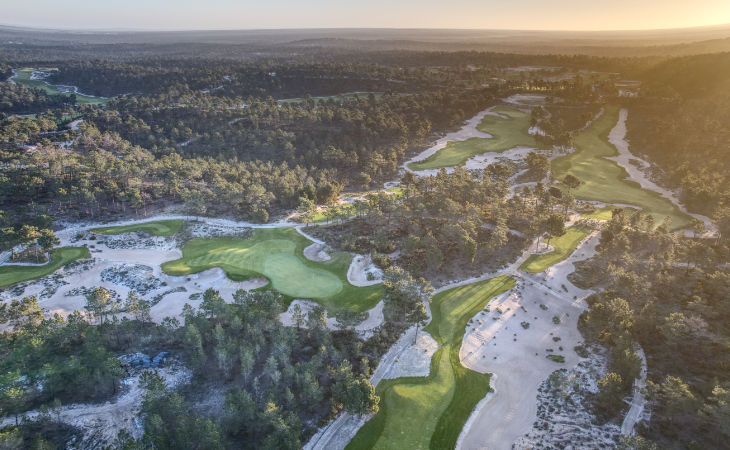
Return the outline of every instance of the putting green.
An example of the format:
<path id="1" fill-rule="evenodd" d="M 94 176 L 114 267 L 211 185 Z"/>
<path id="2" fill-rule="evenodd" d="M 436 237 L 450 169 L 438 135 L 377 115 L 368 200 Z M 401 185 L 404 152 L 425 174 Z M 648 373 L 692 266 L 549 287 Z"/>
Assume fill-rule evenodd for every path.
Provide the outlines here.
<path id="1" fill-rule="evenodd" d="M 363 426 L 349 444 L 346 449 L 437 449 L 454 448 L 459 435 L 474 407 L 489 391 L 489 375 L 469 370 L 460 364 L 459 353 L 466 326 L 469 320 L 486 306 L 490 299 L 512 288 L 516 280 L 507 276 L 501 276 L 492 279 L 455 288 L 438 294 L 432 300 L 432 321 L 426 328 L 438 343 L 440 348 L 432 357 L 429 377 L 410 377 L 382 380 L 376 388 L 381 399 L 379 412 Z"/>
<path id="2" fill-rule="evenodd" d="M 31 68 L 24 68 L 16 71 L 15 75 L 12 79 L 17 83 L 24 85 L 31 88 L 38 88 L 43 89 L 48 95 L 68 95 L 75 92 L 66 91 L 63 86 L 51 84 L 43 80 L 32 80 L 30 77 L 35 69 Z M 107 98 L 90 96 L 76 93 L 76 104 L 88 104 L 92 105 L 105 104 L 109 99 Z"/>
<path id="3" fill-rule="evenodd" d="M 502 152 L 519 146 L 523 146 L 535 148 L 539 147 L 533 136 L 528 133 L 530 125 L 530 115 L 517 109 L 509 107 L 497 107 L 492 110 L 506 117 L 487 114 L 477 128 L 480 131 L 491 134 L 493 138 L 472 138 L 462 141 L 449 142 L 444 148 L 422 161 L 410 163 L 409 168 L 416 171 L 463 165 L 470 158 L 476 155 L 489 152 Z"/>
<path id="4" fill-rule="evenodd" d="M 178 219 L 174 220 L 165 220 L 145 222 L 119 226 L 103 227 L 89 230 L 99 234 L 116 235 L 129 232 L 142 231 L 154 236 L 171 236 L 178 232 L 181 228 L 183 223 L 183 219 Z"/>
<path id="5" fill-rule="evenodd" d="M 44 265 L 38 266 L 10 265 L 0 266 L 0 287 L 5 287 L 33 279 L 39 278 L 50 274 L 67 264 L 78 259 L 91 257 L 89 251 L 86 247 L 62 247 L 50 251 L 50 262 Z"/>
<path id="6" fill-rule="evenodd" d="M 567 229 L 564 235 L 551 239 L 550 244 L 555 248 L 551 252 L 539 255 L 533 254 L 520 266 L 520 270 L 530 273 L 539 273 L 544 271 L 548 268 L 564 260 L 571 255 L 581 241 L 590 233 L 590 229 L 578 226 L 574 226 Z"/>
<path id="7" fill-rule="evenodd" d="M 552 172 L 554 177 L 561 180 L 570 173 L 584 182 L 572 191 L 577 199 L 588 200 L 596 200 L 608 203 L 620 203 L 636 205 L 655 218 L 658 225 L 665 217 L 671 218 L 671 229 L 684 228 L 691 223 L 690 217 L 680 211 L 676 205 L 655 192 L 643 189 L 638 183 L 625 180 L 629 174 L 615 162 L 604 158 L 618 155 L 616 148 L 608 142 L 608 135 L 617 122 L 619 110 L 618 106 L 606 106 L 604 113 L 585 130 L 577 134 L 574 139 L 577 150 L 572 154 L 556 158 L 552 162 Z"/>
<path id="8" fill-rule="evenodd" d="M 352 256 L 345 253 L 338 253 L 328 262 L 315 262 L 307 260 L 303 254 L 303 249 L 312 243 L 289 227 L 277 229 L 256 229 L 250 239 L 224 238 L 200 238 L 189 241 L 182 249 L 183 258 L 165 263 L 161 266 L 165 273 L 172 275 L 183 275 L 200 272 L 215 267 L 221 267 L 232 280 L 240 281 L 261 276 L 268 278 L 273 288 L 290 298 L 306 298 L 316 300 L 331 311 L 343 308 L 364 311 L 373 307 L 382 297 L 382 286 L 355 287 L 347 281 L 346 275 Z"/>

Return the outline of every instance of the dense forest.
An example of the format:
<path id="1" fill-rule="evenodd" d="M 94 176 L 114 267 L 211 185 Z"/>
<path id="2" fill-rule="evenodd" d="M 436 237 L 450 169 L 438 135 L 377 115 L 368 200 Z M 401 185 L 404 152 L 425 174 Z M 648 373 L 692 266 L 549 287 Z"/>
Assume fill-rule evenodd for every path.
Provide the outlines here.
<path id="1" fill-rule="evenodd" d="M 604 378 L 601 391 L 596 400 L 596 408 L 605 419 L 612 418 L 623 410 L 621 398 L 630 390 L 633 380 L 639 373 L 641 362 L 634 343 L 639 343 L 646 354 L 652 415 L 647 429 L 642 430 L 642 434 L 658 444 L 658 448 L 721 448 L 730 436 L 727 420 L 730 361 L 727 346 L 730 318 L 728 299 L 730 280 L 726 264 L 730 256 L 730 231 L 726 223 L 722 239 L 684 239 L 661 228 L 652 230 L 641 225 L 640 217 L 630 217 L 618 209 L 602 231 L 599 254 L 578 266 L 571 278 L 579 286 L 600 288 L 602 292 L 587 299 L 592 309 L 581 318 L 582 329 L 589 340 L 601 342 L 611 350 L 611 372 Z"/>
<path id="2" fill-rule="evenodd" d="M 682 201 L 696 211 L 708 215 L 728 215 L 727 209 L 730 205 L 730 186 L 727 175 L 730 168 L 730 80 L 727 75 L 730 65 L 730 53 L 678 58 L 661 63 L 646 72 L 642 77 L 644 81 L 640 96 L 629 103 L 628 136 L 632 143 L 660 166 L 664 173 L 658 176 L 669 186 L 680 188 Z"/>
<path id="3" fill-rule="evenodd" d="M 422 301 L 434 286 L 495 271 L 513 262 L 534 240 L 563 236 L 571 211 L 595 209 L 575 199 L 570 190 L 588 180 L 550 180 L 550 162 L 546 154 L 531 152 L 524 159 L 491 164 L 481 170 L 457 169 L 419 177 L 401 169 L 405 160 L 480 112 L 519 92 L 544 95 L 547 104 L 532 108 L 530 125 L 544 131 L 534 139 L 560 151 L 572 149 L 574 136 L 611 101 L 629 109 L 628 136 L 633 149 L 657 165 L 653 179 L 678 191 L 689 209 L 715 218 L 720 233 L 713 239 L 691 239 L 675 234 L 643 213 L 617 209 L 608 224 L 580 223 L 602 231 L 598 255 L 577 265 L 573 283 L 597 290 L 579 324 L 586 339 L 608 348 L 610 369 L 592 403 L 600 421 L 616 420 L 641 366 L 639 344 L 648 357 L 651 421 L 639 431 L 648 448 L 721 448 L 729 437 L 730 363 L 728 356 L 730 225 L 730 79 L 730 53 L 682 57 L 609 58 L 549 55 L 534 56 L 484 52 L 364 51 L 303 45 L 270 46 L 157 44 L 0 46 L 0 251 L 33 241 L 55 244 L 54 221 L 129 219 L 167 212 L 268 222 L 296 211 L 305 223 L 327 205 L 326 225 L 306 229 L 337 249 L 369 256 L 384 273 L 384 323 L 366 340 L 351 329 L 356 317 L 338 317 L 339 330 L 327 329 L 323 308 L 296 315 L 296 326 L 284 327 L 278 319 L 289 303 L 276 291 L 236 292 L 232 302 L 211 289 L 206 292 L 199 311 L 187 306 L 183 319 L 152 323 L 148 302 L 134 295 L 121 302 L 103 288 L 89 290 L 85 314 L 45 316 L 35 296 L 0 304 L 0 410 L 17 421 L 0 438 L 18 447 L 54 448 L 81 438 L 78 431 L 53 419 L 53 411 L 75 402 L 104 402 L 119 394 L 124 377 L 138 376 L 145 393 L 140 416 L 145 432 L 139 440 L 122 433 L 114 446 L 127 449 L 172 448 L 299 448 L 318 428 L 344 410 L 358 415 L 377 411 L 379 400 L 368 378 L 384 353 L 412 323 L 421 324 L 427 317 Z M 176 390 L 153 372 L 138 372 L 120 362 L 119 355 L 165 350 L 190 371 L 191 385 Z M 101 105 L 78 105 L 74 95 L 54 95 L 10 81 L 14 68 L 56 67 L 47 81 L 108 98 Z M 642 82 L 635 96 L 621 98 L 615 83 L 623 78 Z M 347 212 L 336 208 L 342 193 L 358 195 Z M 21 413 L 35 408 L 46 412 L 35 421 L 20 422 Z M 395 191 L 365 192 L 391 181 L 401 182 Z M 215 411 L 200 406 L 207 395 L 218 400 Z M 534 183 L 512 190 L 509 184 Z"/>

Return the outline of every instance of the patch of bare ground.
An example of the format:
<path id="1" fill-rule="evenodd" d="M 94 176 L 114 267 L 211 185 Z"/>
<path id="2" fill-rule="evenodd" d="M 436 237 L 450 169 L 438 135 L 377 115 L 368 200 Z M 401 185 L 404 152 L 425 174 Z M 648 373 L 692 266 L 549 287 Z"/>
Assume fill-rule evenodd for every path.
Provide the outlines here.
<path id="1" fill-rule="evenodd" d="M 124 430 L 136 439 L 141 439 L 144 430 L 137 416 L 146 390 L 139 384 L 142 371 L 138 371 L 133 376 L 126 378 L 122 381 L 124 386 L 121 394 L 111 401 L 98 404 L 74 404 L 63 406 L 57 411 L 53 411 L 53 416 L 59 421 L 81 430 L 84 437 L 76 448 L 99 448 L 104 445 L 115 441 L 119 431 Z M 173 363 L 166 367 L 155 370 L 163 378 L 168 388 L 174 389 L 190 382 L 191 372 L 179 364 Z M 36 410 L 24 413 L 22 417 L 33 420 L 39 416 L 40 412 Z M 15 424 L 15 417 L 3 419 L 0 426 Z"/>
<path id="2" fill-rule="evenodd" d="M 537 417 L 530 431 L 513 443 L 513 449 L 529 449 L 540 448 L 544 449 L 585 448 L 614 448 L 620 434 L 620 427 L 613 422 L 598 423 L 592 411 L 592 399 L 598 392 L 598 382 L 608 371 L 608 357 L 605 350 L 599 347 L 593 347 L 588 350 L 587 358 L 581 358 L 580 362 L 572 369 L 561 369 L 552 373 L 538 388 L 537 403 Z"/>

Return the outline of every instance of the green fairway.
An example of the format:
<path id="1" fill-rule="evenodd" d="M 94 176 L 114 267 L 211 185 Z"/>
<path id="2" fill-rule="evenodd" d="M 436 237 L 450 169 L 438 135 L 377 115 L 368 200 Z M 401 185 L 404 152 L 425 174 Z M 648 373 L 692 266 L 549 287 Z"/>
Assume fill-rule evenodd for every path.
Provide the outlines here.
<path id="1" fill-rule="evenodd" d="M 460 364 L 459 353 L 467 323 L 475 315 L 495 296 L 507 291 L 515 285 L 515 280 L 507 275 L 456 288 L 437 294 L 432 301 L 432 322 L 425 328 L 439 344 L 439 349 L 432 358 L 429 377 L 412 377 L 382 380 L 376 388 L 381 399 L 379 412 L 362 427 L 346 448 L 351 449 L 441 449 L 454 448 L 459 435 L 474 407 L 489 391 L 489 376 L 465 368 Z"/>
<path id="2" fill-rule="evenodd" d="M 200 238 L 189 241 L 182 249 L 183 255 L 181 259 L 165 263 L 161 266 L 165 273 L 177 276 L 200 272 L 215 267 L 221 267 L 231 279 L 237 281 L 263 276 L 270 280 L 273 288 L 290 298 L 304 298 L 316 300 L 331 311 L 346 308 L 358 311 L 365 311 L 375 306 L 382 296 L 382 286 L 355 287 L 347 281 L 347 271 L 353 256 L 345 253 L 335 253 L 328 262 L 315 262 L 306 260 L 302 250 L 312 243 L 291 228 L 279 228 L 277 229 L 256 229 L 250 239 L 228 238 Z"/>
<path id="3" fill-rule="evenodd" d="M 577 150 L 572 154 L 556 158 L 552 162 L 552 173 L 555 178 L 561 180 L 570 173 L 584 182 L 572 192 L 578 200 L 596 200 L 608 203 L 622 203 L 636 205 L 653 216 L 658 225 L 666 217 L 671 218 L 671 229 L 685 228 L 690 222 L 690 217 L 681 212 L 675 204 L 652 191 L 642 189 L 638 183 L 624 180 L 629 174 L 615 162 L 604 158 L 618 155 L 616 148 L 608 142 L 608 134 L 618 121 L 619 108 L 615 106 L 607 106 L 604 113 L 585 130 L 577 134 L 574 139 Z"/>
<path id="4" fill-rule="evenodd" d="M 50 274 L 67 264 L 78 259 L 91 257 L 89 251 L 86 247 L 62 247 L 50 251 L 50 263 L 40 266 L 8 265 L 0 266 L 0 287 L 5 287 L 22 282 L 42 277 Z"/>
<path id="5" fill-rule="evenodd" d="M 613 214 L 614 209 L 621 209 L 627 217 L 634 213 L 636 210 L 632 208 L 613 206 L 615 205 L 609 205 L 602 208 L 597 209 L 591 213 L 585 214 L 581 214 L 582 217 L 592 219 L 608 221 L 612 220 Z"/>
<path id="6" fill-rule="evenodd" d="M 181 228 L 183 223 L 183 219 L 176 219 L 174 220 L 164 220 L 145 222 L 119 226 L 104 227 L 91 229 L 90 231 L 98 234 L 115 235 L 131 232 L 142 231 L 154 236 L 171 236 L 177 233 Z"/>
<path id="7" fill-rule="evenodd" d="M 16 70 L 16 75 L 12 78 L 14 82 L 33 88 L 40 88 L 50 95 L 67 95 L 74 92 L 63 86 L 51 84 L 43 80 L 32 80 L 31 77 L 34 68 L 24 68 Z M 76 104 L 88 104 L 95 105 L 107 103 L 108 98 L 90 96 L 76 93 Z"/>
<path id="8" fill-rule="evenodd" d="M 549 242 L 555 249 L 548 253 L 537 255 L 532 255 L 520 266 L 520 270 L 530 273 L 539 273 L 544 271 L 548 268 L 564 260 L 571 255 L 579 243 L 590 233 L 590 229 L 578 226 L 574 226 L 567 229 L 565 234 L 559 237 L 554 238 Z"/>
<path id="9" fill-rule="evenodd" d="M 530 122 L 530 115 L 517 109 L 509 107 L 498 107 L 493 109 L 494 112 L 507 116 L 507 118 L 487 114 L 476 129 L 491 134 L 493 138 L 472 138 L 462 141 L 449 142 L 444 148 L 424 160 L 409 164 L 409 168 L 416 171 L 463 165 L 470 158 L 476 155 L 488 152 L 502 152 L 520 146 L 539 148 L 533 136 L 528 133 Z"/>

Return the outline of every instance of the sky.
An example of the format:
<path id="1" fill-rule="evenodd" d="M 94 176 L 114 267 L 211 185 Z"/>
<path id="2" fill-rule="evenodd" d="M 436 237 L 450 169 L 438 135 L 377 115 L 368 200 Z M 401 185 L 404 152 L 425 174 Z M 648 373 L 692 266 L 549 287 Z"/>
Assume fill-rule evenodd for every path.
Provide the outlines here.
<path id="1" fill-rule="evenodd" d="M 353 2 L 346 0 L 63 0 L 0 0 L 0 23 L 6 25 L 77 29 L 249 29 L 294 28 L 429 28 L 559 30 L 616 30 L 677 28 L 730 23 L 730 0 L 616 0 L 608 1 L 582 0 L 361 0 Z"/>

